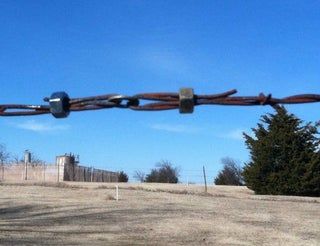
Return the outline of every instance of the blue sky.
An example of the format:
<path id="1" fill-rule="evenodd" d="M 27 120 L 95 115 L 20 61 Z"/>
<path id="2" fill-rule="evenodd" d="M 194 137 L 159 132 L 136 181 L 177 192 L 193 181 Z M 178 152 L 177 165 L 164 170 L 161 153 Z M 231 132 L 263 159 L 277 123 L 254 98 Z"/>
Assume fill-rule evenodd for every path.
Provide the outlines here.
<path id="1" fill-rule="evenodd" d="M 42 98 L 56 91 L 64 90 L 72 97 L 77 97 L 111 93 L 133 94 L 145 92 L 177 92 L 180 87 L 193 87 L 197 94 L 217 93 L 236 88 L 240 95 L 257 95 L 261 92 L 270 93 L 277 97 L 303 93 L 319 93 L 320 83 L 320 1 L 11 1 L 1 0 L 0 5 L 0 84 L 0 103 L 42 103 Z M 221 167 L 220 159 L 228 156 L 244 162 L 250 158 L 240 134 L 255 126 L 262 114 L 273 111 L 270 107 L 234 107 L 205 106 L 197 107 L 193 115 L 181 115 L 176 111 L 152 112 L 137 112 L 115 109 L 94 112 L 72 113 L 67 119 L 57 120 L 49 115 L 44 116 L 13 118 L 0 118 L 1 135 L 0 142 L 5 144 L 10 152 L 20 154 L 26 149 L 32 150 L 41 158 L 50 163 L 54 162 L 55 156 L 68 152 L 78 153 L 83 164 L 113 170 L 125 170 L 131 177 L 135 170 L 149 171 L 159 160 L 166 159 L 180 167 L 182 181 L 202 182 L 201 175 L 202 165 L 206 166 L 211 181 Z M 319 104 L 289 106 L 289 111 L 307 121 L 319 120 Z"/>

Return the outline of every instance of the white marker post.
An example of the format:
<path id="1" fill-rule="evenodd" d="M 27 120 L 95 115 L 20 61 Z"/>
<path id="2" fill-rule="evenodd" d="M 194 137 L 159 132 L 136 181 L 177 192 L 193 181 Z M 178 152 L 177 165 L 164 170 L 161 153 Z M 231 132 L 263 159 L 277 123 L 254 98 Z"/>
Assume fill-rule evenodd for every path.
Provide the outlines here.
<path id="1" fill-rule="evenodd" d="M 116 187 L 116 201 L 120 200 L 119 199 L 119 189 L 118 185 L 114 186 Z"/>

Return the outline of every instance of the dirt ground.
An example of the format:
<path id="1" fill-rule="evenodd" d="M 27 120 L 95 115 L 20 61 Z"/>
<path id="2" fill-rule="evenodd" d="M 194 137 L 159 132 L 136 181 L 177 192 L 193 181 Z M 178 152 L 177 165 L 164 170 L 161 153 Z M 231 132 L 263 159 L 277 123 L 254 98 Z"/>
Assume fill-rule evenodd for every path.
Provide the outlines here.
<path id="1" fill-rule="evenodd" d="M 291 197 L 279 196 L 257 196 L 245 187 L 234 187 L 212 186 L 208 188 L 208 194 L 203 194 L 203 187 L 194 185 L 144 184 L 119 184 L 119 201 L 115 200 L 115 184 L 87 183 L 71 183 L 63 184 L 44 184 L 40 185 L 28 184 L 0 184 L 0 245 L 7 245 L 305 245 L 320 245 L 320 198 Z"/>

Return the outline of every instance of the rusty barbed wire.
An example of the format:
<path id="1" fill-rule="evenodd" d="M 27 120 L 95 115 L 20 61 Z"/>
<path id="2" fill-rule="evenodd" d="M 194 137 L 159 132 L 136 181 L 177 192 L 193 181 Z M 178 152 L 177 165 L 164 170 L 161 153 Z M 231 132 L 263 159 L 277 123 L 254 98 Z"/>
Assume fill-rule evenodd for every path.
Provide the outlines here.
<path id="1" fill-rule="evenodd" d="M 0 116 L 25 116 L 47 114 L 51 113 L 57 118 L 63 118 L 68 116 L 69 112 L 77 111 L 94 110 L 117 108 L 122 108 L 140 111 L 153 111 L 179 109 L 181 113 L 193 113 L 193 106 L 208 105 L 243 106 L 269 105 L 273 107 L 284 104 L 295 104 L 320 102 L 320 94 L 305 94 L 290 96 L 282 98 L 273 98 L 271 94 L 266 95 L 261 93 L 257 96 L 233 96 L 238 92 L 235 89 L 218 94 L 204 95 L 193 94 L 193 90 L 189 88 L 182 88 L 179 93 L 147 93 L 137 94 L 133 96 L 127 96 L 120 94 L 109 94 L 97 96 L 78 98 L 71 98 L 64 92 L 53 93 L 50 98 L 45 98 L 44 101 L 49 103 L 49 105 L 4 104 L 0 106 Z"/>

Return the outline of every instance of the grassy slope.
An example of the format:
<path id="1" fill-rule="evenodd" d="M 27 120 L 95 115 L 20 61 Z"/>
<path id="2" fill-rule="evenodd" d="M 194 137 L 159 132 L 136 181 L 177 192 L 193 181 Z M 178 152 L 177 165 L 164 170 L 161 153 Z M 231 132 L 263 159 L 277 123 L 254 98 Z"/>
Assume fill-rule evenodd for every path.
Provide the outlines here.
<path id="1" fill-rule="evenodd" d="M 147 245 L 207 245 L 320 245 L 320 198 L 291 197 L 277 196 L 256 196 L 245 187 L 209 187 L 209 195 L 203 193 L 203 187 L 199 186 L 172 185 L 166 184 L 120 184 L 120 201 L 113 200 L 115 193 L 114 184 L 78 183 L 36 185 L 28 184 L 20 184 L 0 185 L 0 239 L 1 245 L 34 245 L 125 245 L 130 244 Z"/>

